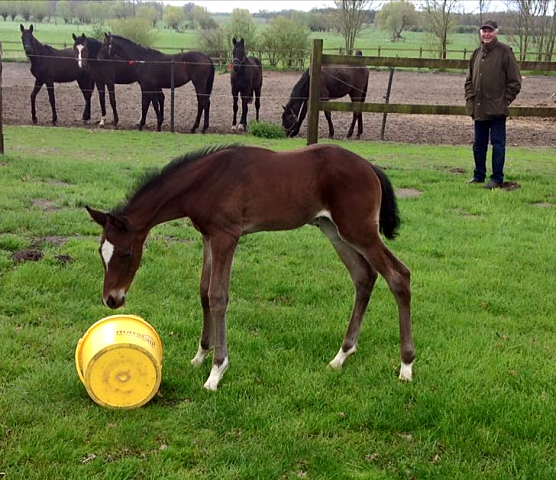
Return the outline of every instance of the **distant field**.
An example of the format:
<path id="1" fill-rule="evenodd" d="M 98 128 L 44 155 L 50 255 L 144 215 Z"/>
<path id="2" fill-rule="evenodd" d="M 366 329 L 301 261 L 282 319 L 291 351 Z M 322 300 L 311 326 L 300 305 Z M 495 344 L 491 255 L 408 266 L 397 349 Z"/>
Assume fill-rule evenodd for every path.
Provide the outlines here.
<path id="1" fill-rule="evenodd" d="M 410 57 L 419 56 L 419 48 L 426 50 L 432 48 L 432 40 L 429 34 L 421 32 L 406 32 L 402 34 L 407 41 L 394 43 L 390 41 L 387 33 L 378 29 L 374 26 L 370 26 L 363 31 L 356 41 L 355 47 L 362 50 L 365 55 L 377 55 L 380 47 L 380 56 L 393 56 Z M 93 26 L 46 23 L 34 24 L 36 38 L 43 43 L 47 43 L 61 49 L 65 42 L 68 47 L 73 44 L 71 33 L 91 35 L 93 31 Z M 198 35 L 198 30 L 189 30 L 181 32 L 165 29 L 157 29 L 154 47 L 162 51 L 170 52 L 179 49 L 189 50 L 199 48 L 197 39 Z M 0 22 L 0 35 L 3 45 L 4 60 L 13 60 L 25 58 L 20 39 L 20 21 L 14 22 Z M 454 34 L 450 35 L 450 58 L 462 58 L 464 48 L 469 52 L 476 48 L 477 40 L 473 34 Z M 338 32 L 313 32 L 311 38 L 324 38 L 324 50 L 333 49 L 337 50 L 344 47 L 344 39 Z M 423 51 L 423 57 L 429 57 L 434 56 L 431 52 Z M 263 24 L 259 24 L 259 31 L 267 27 Z"/>

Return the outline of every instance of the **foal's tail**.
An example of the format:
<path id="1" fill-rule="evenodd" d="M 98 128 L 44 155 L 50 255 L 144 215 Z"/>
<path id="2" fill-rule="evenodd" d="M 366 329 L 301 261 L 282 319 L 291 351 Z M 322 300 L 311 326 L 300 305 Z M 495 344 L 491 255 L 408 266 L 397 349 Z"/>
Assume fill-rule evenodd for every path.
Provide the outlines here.
<path id="1" fill-rule="evenodd" d="M 380 211 L 379 224 L 380 232 L 384 234 L 389 239 L 393 239 L 397 234 L 397 230 L 400 225 L 400 219 L 394 189 L 387 175 L 379 168 L 373 165 L 371 166 L 379 178 L 382 189 L 382 197 Z"/>

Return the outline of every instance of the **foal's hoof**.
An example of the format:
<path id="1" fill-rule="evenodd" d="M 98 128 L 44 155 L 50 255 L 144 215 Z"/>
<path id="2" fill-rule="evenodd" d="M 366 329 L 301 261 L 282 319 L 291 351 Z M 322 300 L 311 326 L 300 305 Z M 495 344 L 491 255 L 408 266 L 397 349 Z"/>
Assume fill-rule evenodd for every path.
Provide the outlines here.
<path id="1" fill-rule="evenodd" d="M 413 361 L 409 364 L 404 364 L 406 363 L 401 362 L 401 366 L 399 376 L 399 380 L 403 381 L 412 382 L 412 371 Z"/>
<path id="2" fill-rule="evenodd" d="M 38 121 L 37 117 L 33 117 L 32 120 L 33 125 L 36 125 Z"/>
<path id="3" fill-rule="evenodd" d="M 231 129 L 233 133 L 234 132 L 237 130 L 237 125 L 232 125 Z"/>

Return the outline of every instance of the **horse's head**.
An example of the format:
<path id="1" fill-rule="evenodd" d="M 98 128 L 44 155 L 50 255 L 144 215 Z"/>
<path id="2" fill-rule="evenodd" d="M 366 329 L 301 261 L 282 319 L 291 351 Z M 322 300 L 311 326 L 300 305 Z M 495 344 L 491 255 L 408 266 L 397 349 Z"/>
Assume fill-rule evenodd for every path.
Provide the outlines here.
<path id="1" fill-rule="evenodd" d="M 27 55 L 31 55 L 35 53 L 36 46 L 37 42 L 33 35 L 33 24 L 30 25 L 29 29 L 25 29 L 21 23 L 20 25 L 21 37 L 24 50 Z"/>
<path id="2" fill-rule="evenodd" d="M 81 68 L 86 68 L 87 60 L 89 56 L 89 51 L 87 38 L 84 33 L 79 37 L 72 33 L 72 36 L 74 41 L 73 50 L 79 66 Z"/>
<path id="3" fill-rule="evenodd" d="M 232 62 L 232 66 L 233 70 L 239 70 L 242 65 L 246 62 L 246 55 L 244 38 L 241 38 L 238 42 L 234 36 L 233 41 L 234 46 L 232 55 L 233 59 Z"/>
<path id="4" fill-rule="evenodd" d="M 99 250 L 105 271 L 102 299 L 104 304 L 112 309 L 116 309 L 124 304 L 127 291 L 133 280 L 141 261 L 143 248 L 146 237 L 145 233 L 136 231 L 125 216 L 102 212 L 86 207 L 89 214 L 94 221 L 103 227 Z"/>
<path id="5" fill-rule="evenodd" d="M 110 58 L 110 44 L 112 35 L 109 32 L 104 34 L 104 38 L 102 42 L 102 44 L 97 55 L 97 59 L 98 58 L 106 60 Z"/>
<path id="6" fill-rule="evenodd" d="M 286 133 L 286 137 L 293 137 L 298 133 L 299 129 L 299 118 L 298 120 L 299 107 L 296 112 L 292 105 L 291 106 L 290 101 L 287 106 L 283 106 L 282 125 Z"/>

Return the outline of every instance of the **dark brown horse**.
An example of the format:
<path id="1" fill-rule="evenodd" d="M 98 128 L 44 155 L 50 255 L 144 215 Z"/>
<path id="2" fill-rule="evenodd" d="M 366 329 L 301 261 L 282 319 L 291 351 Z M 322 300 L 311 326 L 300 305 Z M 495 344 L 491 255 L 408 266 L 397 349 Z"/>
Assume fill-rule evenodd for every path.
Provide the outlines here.
<path id="1" fill-rule="evenodd" d="M 346 95 L 350 96 L 352 102 L 365 102 L 368 83 L 369 71 L 366 66 L 358 67 L 331 65 L 323 65 L 319 87 L 320 101 L 341 98 Z M 303 73 L 299 81 L 294 85 L 290 98 L 286 106 L 283 106 L 282 123 L 288 137 L 293 137 L 297 135 L 307 113 L 309 92 L 310 75 L 308 70 Z M 361 137 L 363 130 L 362 113 L 354 113 L 351 125 L 345 138 L 351 138 L 356 121 L 358 125 L 356 139 Z M 324 112 L 329 128 L 329 137 L 333 139 L 334 129 L 329 111 Z M 361 56 L 362 52 L 357 50 L 356 55 Z"/>
<path id="2" fill-rule="evenodd" d="M 109 34 L 105 40 L 107 44 L 110 57 L 124 59 L 133 67 L 136 78 L 140 85 L 142 93 L 142 115 L 139 125 L 140 131 L 145 124 L 148 108 L 151 101 L 155 107 L 159 106 L 157 114 L 157 130 L 161 130 L 163 119 L 163 101 L 162 88 L 179 87 L 191 81 L 196 91 L 198 108 L 195 122 L 191 130 L 191 134 L 195 132 L 200 123 L 201 116 L 204 112 L 204 122 L 202 130 L 204 134 L 209 125 L 210 97 L 212 91 L 215 71 L 214 63 L 206 54 L 196 51 L 191 51 L 168 56 L 157 50 L 145 47 L 121 36 Z"/>
<path id="3" fill-rule="evenodd" d="M 101 51 L 103 43 L 96 39 L 91 37 L 86 37 L 84 33 L 80 36 L 73 35 L 74 44 L 73 47 L 74 53 L 79 67 L 89 73 L 92 77 L 98 89 L 101 109 L 101 115 L 100 126 L 104 126 L 106 119 L 106 103 L 105 99 L 106 87 L 108 90 L 109 98 L 113 114 L 113 125 L 117 126 L 119 122 L 115 92 L 115 84 L 130 84 L 137 81 L 133 67 L 126 61 L 111 60 L 107 58 L 107 52 L 103 55 Z"/>
<path id="4" fill-rule="evenodd" d="M 43 44 L 36 39 L 33 34 L 33 24 L 27 29 L 20 23 L 21 36 L 24 50 L 31 63 L 31 72 L 35 78 L 35 82 L 31 97 L 31 112 L 33 125 L 37 123 L 36 108 L 36 97 L 44 84 L 46 85 L 52 112 L 52 124 L 57 124 L 57 117 L 54 88 L 54 83 L 64 83 L 77 81 L 85 100 L 85 106 L 82 117 L 84 122 L 89 122 L 91 115 L 91 98 L 94 87 L 94 83 L 89 73 L 79 68 L 74 59 L 73 49 L 56 49 L 48 45 Z"/>
<path id="5" fill-rule="evenodd" d="M 233 43 L 234 47 L 233 52 L 232 68 L 230 77 L 233 100 L 233 115 L 232 130 L 236 130 L 238 106 L 238 95 L 241 95 L 242 105 L 242 111 L 239 128 L 246 131 L 247 127 L 247 122 L 248 104 L 253 102 L 253 95 L 255 97 L 256 120 L 259 121 L 260 99 L 262 84 L 262 66 L 260 60 L 255 57 L 249 57 L 246 55 L 244 39 L 242 38 L 238 41 L 233 37 Z"/>
<path id="6" fill-rule="evenodd" d="M 86 207 L 90 215 L 103 229 L 99 250 L 105 270 L 102 299 L 105 305 L 114 309 L 124 304 L 127 291 L 141 262 L 143 246 L 151 229 L 157 224 L 187 216 L 203 238 L 203 263 L 200 286 L 201 302 L 203 309 L 203 327 L 198 350 L 191 363 L 199 366 L 214 348 L 212 371 L 204 387 L 215 391 L 228 365 L 226 337 L 226 312 L 229 283 L 234 253 L 241 236 L 259 231 L 290 230 L 309 224 L 318 226 L 327 236 L 349 272 L 355 289 L 355 302 L 346 334 L 340 349 L 329 366 L 340 369 L 344 362 L 356 349 L 361 325 L 378 272 L 384 277 L 398 304 L 401 352 L 400 380 L 411 380 L 414 352 L 410 308 L 410 271 L 383 243 L 379 231 L 389 238 L 394 238 L 399 224 L 395 195 L 391 183 L 383 172 L 352 152 L 334 145 L 315 145 L 288 152 L 276 152 L 256 147 L 214 147 L 177 158 L 137 188 L 122 206 L 108 213 Z"/>

